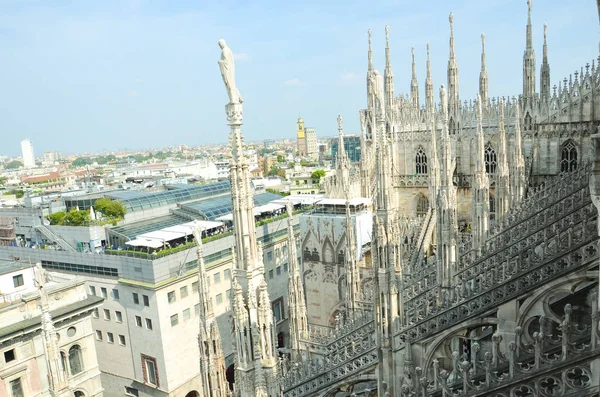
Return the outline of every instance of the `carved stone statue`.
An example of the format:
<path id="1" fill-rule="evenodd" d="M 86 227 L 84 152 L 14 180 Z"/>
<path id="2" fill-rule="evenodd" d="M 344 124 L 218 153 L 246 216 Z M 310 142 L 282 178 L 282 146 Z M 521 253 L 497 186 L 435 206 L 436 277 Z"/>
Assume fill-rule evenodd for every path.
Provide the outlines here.
<path id="1" fill-rule="evenodd" d="M 218 44 L 222 50 L 221 59 L 219 63 L 221 74 L 227 90 L 229 98 L 231 104 L 240 104 L 244 101 L 235 85 L 235 69 L 233 53 L 227 45 L 225 40 L 219 40 Z"/>

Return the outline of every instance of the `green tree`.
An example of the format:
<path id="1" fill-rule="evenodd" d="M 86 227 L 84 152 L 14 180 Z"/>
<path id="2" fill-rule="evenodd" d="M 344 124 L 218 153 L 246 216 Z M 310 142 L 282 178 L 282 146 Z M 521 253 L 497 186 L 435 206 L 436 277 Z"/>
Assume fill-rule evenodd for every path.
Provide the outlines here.
<path id="1" fill-rule="evenodd" d="M 67 214 L 65 211 L 62 211 L 50 214 L 46 217 L 50 222 L 51 225 L 63 225 L 65 221 L 65 218 Z"/>
<path id="2" fill-rule="evenodd" d="M 121 202 L 113 200 L 106 198 L 101 198 L 95 201 L 94 206 L 95 210 L 100 212 L 108 218 L 118 219 L 122 219 L 126 212 L 126 208 Z"/>
<path id="3" fill-rule="evenodd" d="M 16 169 L 22 167 L 23 165 L 20 161 L 16 160 L 14 160 L 6 164 L 4 168 L 7 169 Z"/>
<path id="4" fill-rule="evenodd" d="M 66 214 L 63 224 L 69 226 L 82 226 L 88 224 L 90 221 L 90 216 L 88 211 L 84 210 L 78 210 L 74 208 Z"/>
<path id="5" fill-rule="evenodd" d="M 324 170 L 320 169 L 316 169 L 311 175 L 311 178 L 315 180 L 319 180 L 324 177 L 325 177 L 326 174 Z"/>
<path id="6" fill-rule="evenodd" d="M 72 166 L 77 167 L 81 167 L 87 165 L 92 164 L 92 160 L 89 158 L 82 157 L 78 157 L 72 162 Z"/>
<path id="7" fill-rule="evenodd" d="M 277 159 L 278 163 L 284 163 L 286 161 L 285 157 L 281 155 L 277 155 Z"/>
<path id="8" fill-rule="evenodd" d="M 0 177 L 0 185 L 4 185 L 6 182 L 6 178 L 4 177 Z"/>

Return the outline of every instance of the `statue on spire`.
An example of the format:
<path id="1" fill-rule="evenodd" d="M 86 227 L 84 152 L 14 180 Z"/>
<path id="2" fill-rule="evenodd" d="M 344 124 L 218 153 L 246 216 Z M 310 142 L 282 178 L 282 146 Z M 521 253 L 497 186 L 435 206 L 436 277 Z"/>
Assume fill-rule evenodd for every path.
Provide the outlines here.
<path id="1" fill-rule="evenodd" d="M 227 90 L 229 98 L 231 104 L 240 104 L 244 101 L 235 84 L 235 69 L 233 53 L 227 45 L 224 39 L 220 39 L 218 44 L 222 50 L 221 58 L 218 62 L 220 67 L 221 74 Z"/>

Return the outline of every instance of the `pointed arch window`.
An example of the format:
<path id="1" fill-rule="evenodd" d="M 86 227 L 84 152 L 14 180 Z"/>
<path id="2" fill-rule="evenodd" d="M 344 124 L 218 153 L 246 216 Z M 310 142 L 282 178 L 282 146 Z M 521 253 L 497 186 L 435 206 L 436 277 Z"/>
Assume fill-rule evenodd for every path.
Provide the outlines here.
<path id="1" fill-rule="evenodd" d="M 456 124 L 453 118 L 451 117 L 449 121 L 449 132 L 451 135 L 456 133 Z"/>
<path id="2" fill-rule="evenodd" d="M 427 198 L 423 195 L 419 195 L 417 202 L 416 215 L 419 216 L 423 216 L 427 213 L 429 206 L 429 202 Z"/>
<path id="3" fill-rule="evenodd" d="M 577 149 L 573 141 L 568 140 L 562 147 L 561 154 L 561 172 L 571 172 L 577 170 L 578 160 L 578 156 Z"/>
<path id="4" fill-rule="evenodd" d="M 532 126 L 533 128 L 532 118 L 529 112 L 527 112 L 524 121 L 525 130 L 528 130 L 529 131 L 533 129 Z"/>
<path id="5" fill-rule="evenodd" d="M 416 174 L 427 174 L 428 172 L 428 168 L 427 157 L 422 147 L 419 147 L 416 154 L 415 160 L 415 164 Z"/>
<path id="6" fill-rule="evenodd" d="M 496 173 L 497 165 L 497 156 L 495 150 L 490 143 L 488 143 L 485 149 L 484 155 L 485 167 L 487 173 L 490 174 L 494 174 Z"/>
<path id="7" fill-rule="evenodd" d="M 489 216 L 490 220 L 494 220 L 495 219 L 496 211 L 496 203 L 495 196 L 491 194 L 489 196 Z"/>

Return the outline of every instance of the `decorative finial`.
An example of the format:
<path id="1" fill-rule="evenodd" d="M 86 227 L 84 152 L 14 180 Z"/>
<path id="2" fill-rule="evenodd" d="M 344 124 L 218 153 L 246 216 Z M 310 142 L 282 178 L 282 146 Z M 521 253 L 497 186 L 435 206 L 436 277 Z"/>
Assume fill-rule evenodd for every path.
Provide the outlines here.
<path id="1" fill-rule="evenodd" d="M 414 45 L 411 49 L 412 58 L 412 62 L 415 63 L 415 52 Z"/>
<path id="2" fill-rule="evenodd" d="M 453 32 L 453 23 L 454 19 L 453 17 L 453 13 L 451 12 L 449 16 L 449 19 L 451 32 Z"/>
<path id="3" fill-rule="evenodd" d="M 369 47 L 371 46 L 372 42 L 372 34 L 370 29 L 368 29 L 368 39 Z"/>
<path id="4" fill-rule="evenodd" d="M 337 120 L 338 126 L 338 130 L 341 135 L 342 133 L 343 128 L 342 125 L 342 116 L 340 115 L 338 115 Z"/>
<path id="5" fill-rule="evenodd" d="M 481 34 L 482 46 L 482 52 L 485 52 L 485 33 L 483 33 Z"/>
<path id="6" fill-rule="evenodd" d="M 544 23 L 544 43 L 546 42 L 547 36 L 547 23 Z"/>
<path id="7" fill-rule="evenodd" d="M 427 54 L 428 58 L 430 54 L 430 45 L 431 44 L 427 43 Z"/>
<path id="8" fill-rule="evenodd" d="M 443 112 L 445 113 L 447 109 L 447 101 L 446 90 L 444 85 L 441 85 L 440 90 L 440 98 Z"/>
<path id="9" fill-rule="evenodd" d="M 528 0 L 528 13 L 531 14 L 532 10 L 532 0 Z"/>

